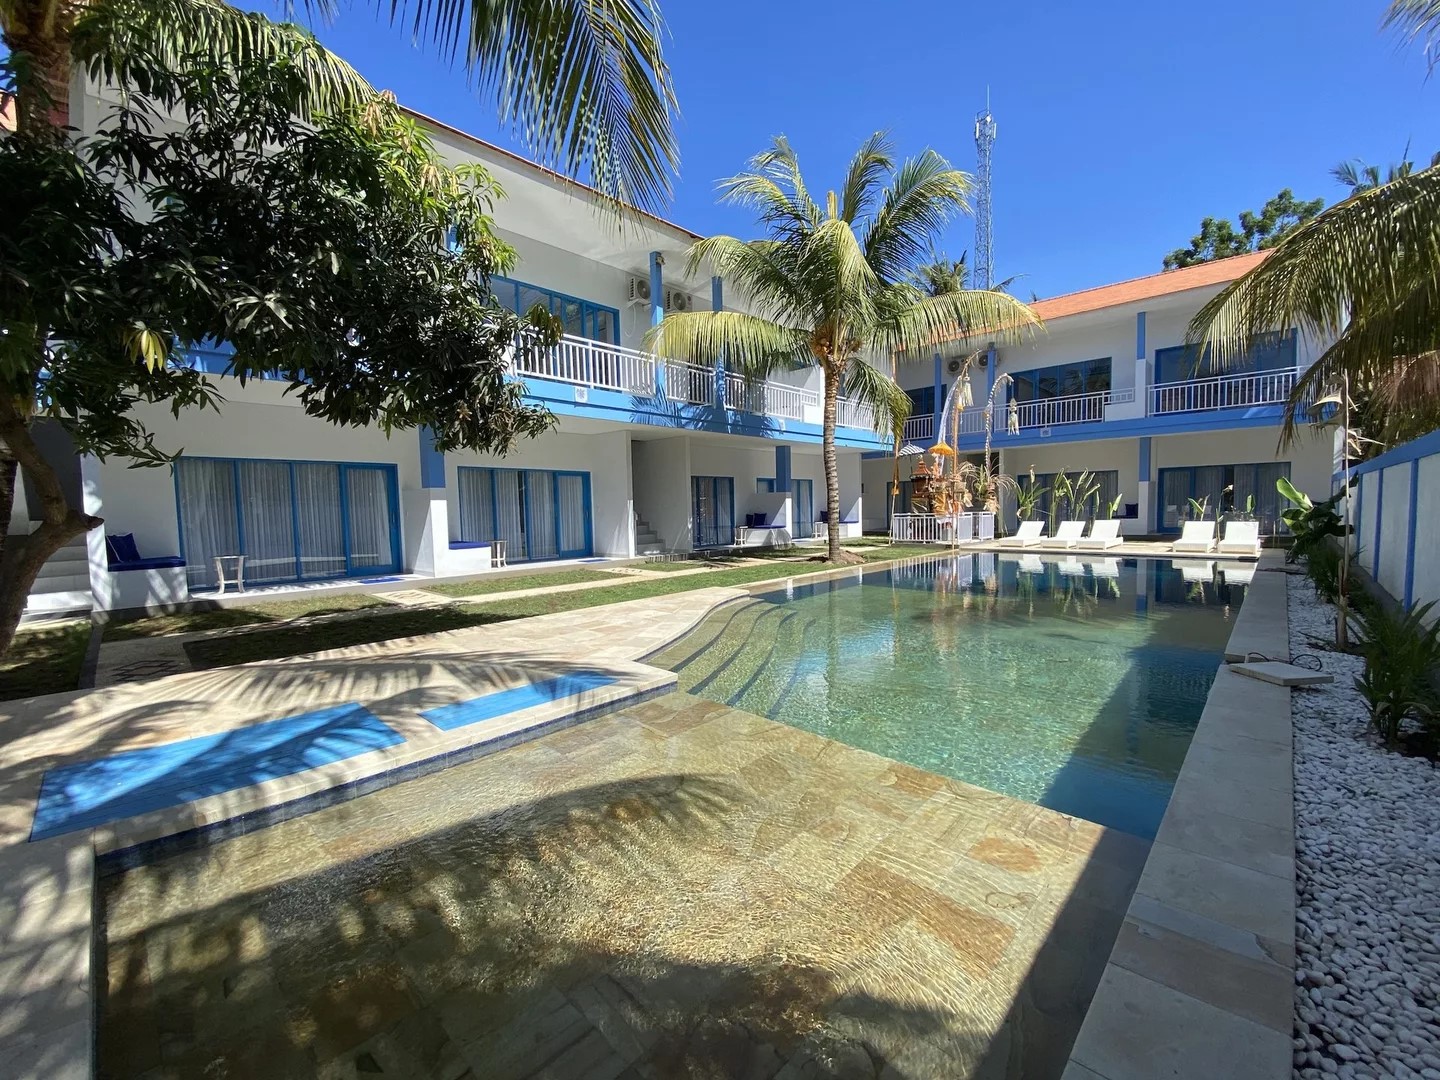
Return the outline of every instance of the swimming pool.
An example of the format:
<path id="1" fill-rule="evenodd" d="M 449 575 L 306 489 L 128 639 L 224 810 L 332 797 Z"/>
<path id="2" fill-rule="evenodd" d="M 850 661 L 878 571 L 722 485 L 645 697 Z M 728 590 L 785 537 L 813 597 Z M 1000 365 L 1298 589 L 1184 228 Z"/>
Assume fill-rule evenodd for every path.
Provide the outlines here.
<path id="1" fill-rule="evenodd" d="M 1154 838 L 1227 641 L 1249 569 L 1216 570 L 1216 563 L 1101 558 L 1048 560 L 981 553 L 946 557 L 757 595 L 755 599 L 721 608 L 649 662 L 677 672 L 683 690 L 912 765 L 1136 835 Z"/>

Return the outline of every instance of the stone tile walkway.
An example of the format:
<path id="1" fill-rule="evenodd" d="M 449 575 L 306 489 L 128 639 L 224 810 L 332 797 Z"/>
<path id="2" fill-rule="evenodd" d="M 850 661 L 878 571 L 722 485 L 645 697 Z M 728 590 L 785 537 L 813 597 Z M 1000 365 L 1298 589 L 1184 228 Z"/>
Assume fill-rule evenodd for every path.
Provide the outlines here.
<path id="1" fill-rule="evenodd" d="M 475 762 L 127 873 L 106 883 L 108 992 L 101 1009 L 99 1059 L 101 1075 L 517 1078 L 946 1077 L 1058 1078 L 1145 859 L 1146 843 L 687 695 L 672 694 Z"/>

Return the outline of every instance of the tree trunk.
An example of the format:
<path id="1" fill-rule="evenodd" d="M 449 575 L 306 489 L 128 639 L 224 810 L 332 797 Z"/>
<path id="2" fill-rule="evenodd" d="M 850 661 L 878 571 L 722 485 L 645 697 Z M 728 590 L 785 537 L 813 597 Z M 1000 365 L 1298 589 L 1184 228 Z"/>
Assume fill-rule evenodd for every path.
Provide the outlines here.
<path id="1" fill-rule="evenodd" d="M 824 374 L 822 448 L 826 486 L 827 508 L 827 560 L 831 562 L 841 562 L 840 533 L 840 496 L 838 482 L 837 452 L 835 443 L 839 381 L 839 374 L 833 359 L 827 361 L 823 369 Z"/>
<path id="2" fill-rule="evenodd" d="M 71 5 L 61 2 L 60 10 L 51 17 L 38 10 L 42 5 L 27 5 L 30 10 L 22 10 L 4 39 L 12 54 L 28 58 L 31 74 L 18 86 L 15 103 L 17 132 L 24 134 L 47 134 L 59 139 L 69 123 L 69 100 L 72 69 L 69 35 L 75 15 Z"/>
<path id="3" fill-rule="evenodd" d="M 70 540 L 103 523 L 102 519 L 87 515 L 68 504 L 57 474 L 32 438 L 27 417 L 17 408 L 14 400 L 0 396 L 0 440 L 10 455 L 3 473 L 8 478 L 9 502 L 13 505 L 15 465 L 19 463 L 34 486 L 40 504 L 41 520 L 39 527 L 23 538 L 8 536 L 9 516 L 8 508 L 0 528 L 4 530 L 3 545 L 0 549 L 0 656 L 8 652 L 33 585 L 45 563 Z"/>

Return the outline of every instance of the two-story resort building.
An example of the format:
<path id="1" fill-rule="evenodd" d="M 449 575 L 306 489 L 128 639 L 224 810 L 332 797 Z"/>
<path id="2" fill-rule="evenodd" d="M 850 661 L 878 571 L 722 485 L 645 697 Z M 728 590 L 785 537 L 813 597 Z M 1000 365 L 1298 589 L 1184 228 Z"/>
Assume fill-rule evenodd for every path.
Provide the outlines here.
<path id="1" fill-rule="evenodd" d="M 34 613 L 175 604 L 215 590 L 223 572 L 253 586 L 401 576 L 463 576 L 507 562 L 617 557 L 728 546 L 745 536 L 803 540 L 824 530 L 819 371 L 805 370 L 754 385 L 716 365 L 684 364 L 640 351 L 645 331 L 668 312 L 726 304 L 725 281 L 684 278 L 685 252 L 698 236 L 659 217 L 635 213 L 622 229 L 592 191 L 512 154 L 422 116 L 447 160 L 486 166 L 507 192 L 494 211 L 499 233 L 519 252 L 513 275 L 492 281 L 500 301 L 522 312 L 541 302 L 563 321 L 567 337 L 557 349 L 514 376 L 558 418 L 556 429 L 502 457 L 435 451 L 424 434 L 337 427 L 307 416 L 281 382 L 224 378 L 224 349 L 193 351 L 191 362 L 215 374 L 226 402 L 220 412 L 192 410 L 175 419 L 163 405 L 142 410 L 159 446 L 182 453 L 172 467 L 132 469 L 128 460 L 75 459 L 58 428 L 40 432 L 73 497 L 106 523 L 50 560 L 30 600 Z M 1302 488 L 1326 489 L 1332 456 L 1321 442 L 1276 456 L 1280 405 L 1310 354 L 1293 332 L 1259 344 L 1243 364 L 1222 374 L 1198 373 L 1183 344 L 1186 325 L 1207 297 L 1256 261 L 1248 256 L 1040 301 L 1046 328 L 1028 343 L 988 349 L 970 374 L 974 404 L 960 419 L 960 453 L 974 454 L 984 445 L 983 403 L 1002 372 L 992 437 L 1004 471 L 1048 479 L 1060 471 L 1097 470 L 1107 497 L 1122 493 L 1129 534 L 1173 531 L 1194 496 L 1222 510 L 1254 493 L 1258 515 L 1272 527 L 1278 512 L 1273 478 L 1292 473 Z M 893 502 L 905 510 L 906 485 L 891 494 L 892 440 L 876 433 L 868 409 L 842 400 L 837 434 L 842 529 L 885 530 Z M 963 362 L 957 352 L 943 350 L 901 372 L 915 405 L 905 440 L 926 449 L 936 436 L 935 415 Z M 72 115 L 82 131 L 95 127 L 106 106 L 92 85 L 72 98 Z M 27 500 L 17 497 L 12 529 L 28 529 Z"/>
<path id="2" fill-rule="evenodd" d="M 1130 536 L 1175 534 L 1197 500 L 1212 518 L 1250 505 L 1266 536 L 1284 530 L 1275 479 L 1287 475 L 1303 490 L 1328 493 L 1334 465 L 1334 433 L 1317 432 L 1282 450 L 1279 445 L 1282 407 L 1301 373 L 1318 355 L 1316 345 L 1292 330 L 1255 341 L 1243 356 L 1220 371 L 1184 343 L 1189 323 L 1206 301 L 1265 256 L 1257 253 L 1160 273 L 1034 302 L 1045 328 L 1021 343 L 938 350 L 933 356 L 899 366 L 899 378 L 914 403 L 906 428 L 899 491 L 890 492 L 896 466 L 890 454 L 868 454 L 863 468 L 865 529 L 884 530 L 890 513 L 910 510 L 909 470 L 939 438 L 947 397 L 952 402 L 946 437 L 957 439 L 956 452 L 983 461 L 988 403 L 991 447 L 1004 474 L 1052 490 L 1056 474 L 1089 471 L 1100 481 L 1100 507 L 1119 497 L 1123 533 Z M 950 389 L 959 377 L 969 378 L 968 406 L 957 411 Z M 1053 499 L 1043 496 L 1036 513 L 1049 514 Z"/>

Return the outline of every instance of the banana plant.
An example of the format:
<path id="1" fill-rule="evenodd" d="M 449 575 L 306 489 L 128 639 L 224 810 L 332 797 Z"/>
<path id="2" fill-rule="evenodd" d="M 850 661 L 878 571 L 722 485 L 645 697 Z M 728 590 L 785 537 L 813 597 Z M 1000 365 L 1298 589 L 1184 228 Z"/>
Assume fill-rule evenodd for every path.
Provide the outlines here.
<path id="1" fill-rule="evenodd" d="M 1281 518 L 1292 534 L 1292 543 L 1286 560 L 1292 563 L 1306 557 L 1329 538 L 1345 538 L 1352 530 L 1344 521 L 1336 508 L 1346 493 L 1345 488 L 1318 504 L 1295 486 L 1288 478 L 1281 477 L 1275 482 L 1278 493 L 1293 505 L 1282 511 Z"/>

